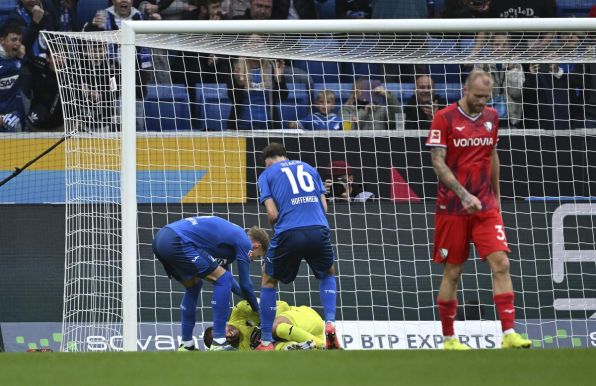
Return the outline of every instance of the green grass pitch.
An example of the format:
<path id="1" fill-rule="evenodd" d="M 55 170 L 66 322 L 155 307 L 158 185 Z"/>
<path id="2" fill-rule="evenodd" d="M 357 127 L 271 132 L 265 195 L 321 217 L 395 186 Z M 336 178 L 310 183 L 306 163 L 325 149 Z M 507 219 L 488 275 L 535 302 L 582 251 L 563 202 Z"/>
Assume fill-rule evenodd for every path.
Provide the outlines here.
<path id="1" fill-rule="evenodd" d="M 138 353 L 24 353 L 0 355 L 0 386 L 168 386 L 215 386 L 222 385 L 245 386 L 297 386 L 334 385 L 381 386 L 389 385 L 486 386 L 492 385 L 507 386 L 519 385 L 530 386 L 596 386 L 596 349 L 537 349 L 520 351 L 488 350 L 474 350 L 469 352 L 417 351 L 400 350 L 390 351 L 268 352 L 204 352 L 188 353 L 166 352 Z"/>

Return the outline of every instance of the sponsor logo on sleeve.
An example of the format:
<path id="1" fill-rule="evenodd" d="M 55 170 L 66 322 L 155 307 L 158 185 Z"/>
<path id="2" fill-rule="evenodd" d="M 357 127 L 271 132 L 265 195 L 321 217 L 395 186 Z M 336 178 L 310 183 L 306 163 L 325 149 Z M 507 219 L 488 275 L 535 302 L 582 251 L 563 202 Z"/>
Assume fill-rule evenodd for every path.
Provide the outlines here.
<path id="1" fill-rule="evenodd" d="M 440 144 L 441 142 L 441 131 L 439 130 L 431 130 L 430 135 L 429 143 L 432 144 Z"/>

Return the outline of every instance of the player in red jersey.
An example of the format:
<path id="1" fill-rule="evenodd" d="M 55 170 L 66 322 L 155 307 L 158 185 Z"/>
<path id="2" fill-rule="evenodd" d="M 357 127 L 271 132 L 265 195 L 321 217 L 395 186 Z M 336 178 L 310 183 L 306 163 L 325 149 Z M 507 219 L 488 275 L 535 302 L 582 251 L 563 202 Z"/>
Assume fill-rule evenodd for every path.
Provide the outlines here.
<path id="1" fill-rule="evenodd" d="M 459 342 L 454 333 L 454 321 L 456 313 L 458 283 L 470 251 L 470 240 L 474 243 L 479 255 L 488 262 L 492 273 L 494 300 L 504 333 L 502 348 L 530 348 L 531 342 L 514 331 L 515 310 L 513 289 L 509 271 L 508 247 L 500 207 L 499 174 L 499 158 L 496 149 L 498 138 L 498 115 L 495 109 L 485 106 L 491 95 L 492 80 L 489 74 L 483 71 L 473 71 L 466 80 L 463 97 L 457 102 L 437 112 L 433 120 L 426 144 L 431 150 L 433 168 L 439 179 L 435 220 L 435 234 L 433 258 L 435 262 L 444 264 L 444 273 L 437 300 L 444 338 L 444 349 L 465 350 L 471 347 Z"/>

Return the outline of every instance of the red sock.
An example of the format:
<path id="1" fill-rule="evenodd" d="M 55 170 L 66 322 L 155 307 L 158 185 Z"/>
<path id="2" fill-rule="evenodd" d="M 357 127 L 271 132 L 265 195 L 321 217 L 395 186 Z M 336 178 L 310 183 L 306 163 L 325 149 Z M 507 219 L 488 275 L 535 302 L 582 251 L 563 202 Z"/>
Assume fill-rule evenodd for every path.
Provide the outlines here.
<path id="1" fill-rule="evenodd" d="M 498 294 L 493 297 L 496 307 L 499 318 L 501 322 L 503 332 L 504 331 L 514 328 L 515 315 L 514 300 L 514 292 L 504 293 Z"/>
<path id="2" fill-rule="evenodd" d="M 456 315 L 457 300 L 450 300 L 446 301 L 437 299 L 438 306 L 439 310 L 439 316 L 441 321 L 443 336 L 454 336 L 454 322 Z"/>

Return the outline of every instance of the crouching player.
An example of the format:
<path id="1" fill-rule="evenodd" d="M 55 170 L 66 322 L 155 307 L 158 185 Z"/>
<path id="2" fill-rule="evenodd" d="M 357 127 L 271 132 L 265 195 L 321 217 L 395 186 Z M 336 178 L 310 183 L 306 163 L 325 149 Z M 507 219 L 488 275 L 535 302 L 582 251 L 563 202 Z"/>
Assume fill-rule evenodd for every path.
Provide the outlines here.
<path id="1" fill-rule="evenodd" d="M 258 305 L 250 277 L 249 265 L 252 259 L 263 257 L 268 247 L 269 239 L 265 231 L 256 227 L 249 229 L 247 233 L 237 225 L 215 216 L 185 218 L 167 225 L 156 233 L 153 243 L 153 250 L 156 257 L 162 264 L 169 277 L 177 280 L 186 288 L 181 304 L 181 328 L 182 344 L 179 351 L 195 350 L 192 334 L 196 320 L 196 309 L 198 299 L 204 280 L 214 283 L 212 302 L 214 333 L 214 342 L 210 350 L 235 350 L 232 346 L 226 343 L 225 327 L 230 307 L 231 291 L 246 299 L 253 311 L 258 312 Z M 236 260 L 240 284 L 236 282 L 227 267 Z"/>
<path id="2" fill-rule="evenodd" d="M 325 347 L 325 323 L 316 311 L 307 306 L 289 306 L 285 301 L 276 301 L 276 316 L 273 323 L 272 332 L 275 339 L 274 350 L 300 350 L 321 349 Z M 256 348 L 261 340 L 259 314 L 253 310 L 246 301 L 241 301 L 232 311 L 226 329 L 226 339 L 228 344 L 241 350 L 248 350 Z M 206 347 L 211 347 L 213 339 L 213 328 L 209 327 L 205 331 L 203 339 Z"/>

